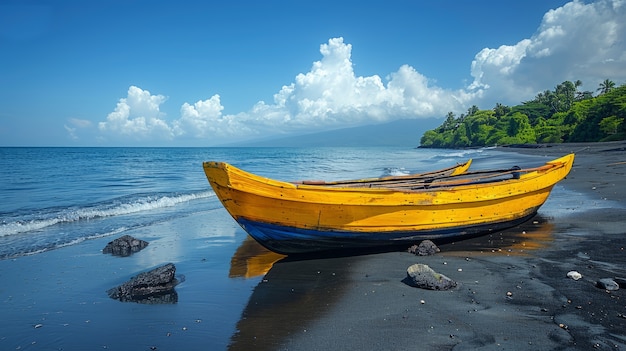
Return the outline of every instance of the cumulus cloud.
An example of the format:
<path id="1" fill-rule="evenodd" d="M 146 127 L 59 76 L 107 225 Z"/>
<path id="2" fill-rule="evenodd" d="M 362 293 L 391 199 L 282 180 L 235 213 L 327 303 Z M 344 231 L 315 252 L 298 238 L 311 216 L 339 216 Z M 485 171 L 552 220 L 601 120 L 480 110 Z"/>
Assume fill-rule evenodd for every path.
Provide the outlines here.
<path id="1" fill-rule="evenodd" d="M 296 75 L 294 82 L 284 86 L 273 97 L 273 102 L 258 101 L 249 111 L 234 115 L 221 115 L 222 108 L 217 95 L 206 101 L 199 101 L 192 105 L 185 103 L 181 109 L 181 119 L 175 121 L 176 129 L 183 133 L 192 133 L 198 136 L 212 136 L 244 135 L 249 136 L 308 131 L 314 129 L 326 129 L 370 123 L 387 121 L 399 118 L 415 118 L 442 115 L 451 109 L 459 109 L 472 97 L 464 91 L 449 91 L 432 85 L 428 79 L 406 64 L 389 75 L 385 84 L 379 75 L 364 77 L 355 75 L 351 58 L 352 45 L 344 43 L 343 38 L 333 38 L 320 46 L 321 60 L 313 63 L 310 71 Z"/>
<path id="2" fill-rule="evenodd" d="M 308 73 L 297 75 L 293 84 L 284 87 L 274 97 L 274 102 L 271 106 L 261 102 L 250 113 L 257 120 L 263 120 L 270 115 L 277 122 L 288 124 L 293 129 L 314 126 L 341 126 L 359 124 L 366 122 L 386 121 L 397 118 L 431 117 L 435 114 L 451 108 L 458 108 L 464 102 L 461 92 L 447 91 L 431 85 L 428 79 L 406 64 L 389 75 L 386 83 L 377 75 L 366 77 L 355 75 L 351 58 L 352 45 L 343 43 L 343 38 L 335 38 L 320 47 L 323 60 L 315 62 Z"/>
<path id="3" fill-rule="evenodd" d="M 459 114 L 472 105 L 490 109 L 497 102 L 511 105 L 534 97 L 538 92 L 549 89 L 566 80 L 582 80 L 586 90 L 594 90 L 601 81 L 608 78 L 620 82 L 626 80 L 626 27 L 623 20 L 626 16 L 626 0 L 599 0 L 588 4 L 576 0 L 546 13 L 536 32 L 529 38 L 523 38 L 514 45 L 503 45 L 497 48 L 484 48 L 475 55 L 469 74 L 472 78 L 471 84 L 460 89 L 452 90 L 436 86 L 433 81 L 409 65 L 403 65 L 383 78 L 379 75 L 357 76 L 351 59 L 352 47 L 341 38 L 333 38 L 320 46 L 321 59 L 313 63 L 309 71 L 297 75 L 291 83 L 284 86 L 273 96 L 273 101 L 260 101 L 246 111 L 224 115 L 219 94 L 193 103 L 183 103 L 179 115 L 168 121 L 159 108 L 168 98 L 134 86 L 129 87 L 127 97 L 120 99 L 115 110 L 108 115 L 106 121 L 99 123 L 99 130 L 106 135 L 119 135 L 140 140 L 196 140 L 206 146 L 254 137 L 329 129 L 388 121 L 405 118 L 443 117 L 449 110 Z"/>
<path id="4" fill-rule="evenodd" d="M 114 111 L 109 114 L 105 122 L 100 122 L 98 126 L 101 132 L 117 135 L 131 136 L 138 140 L 154 138 L 155 137 L 159 138 L 172 139 L 175 135 L 173 130 L 163 118 L 162 120 L 163 115 L 160 111 L 160 105 L 165 102 L 167 98 L 161 95 L 153 95 L 147 90 L 143 90 L 135 86 L 131 86 L 128 90 L 127 97 L 120 99 Z"/>
<path id="5" fill-rule="evenodd" d="M 472 96 L 464 91 L 449 91 L 432 85 L 428 79 L 407 64 L 387 76 L 387 84 L 377 75 L 365 77 L 355 75 L 351 58 L 352 45 L 344 43 L 343 38 L 334 38 L 320 46 L 321 60 L 314 62 L 309 72 L 298 74 L 293 83 L 285 86 L 275 94 L 271 103 L 259 101 L 248 111 L 232 115 L 224 115 L 219 95 L 215 95 L 206 100 L 183 104 L 180 109 L 180 117 L 170 122 L 165 119 L 159 108 L 167 99 L 161 95 L 152 95 L 149 91 L 133 86 L 129 88 L 127 97 L 120 99 L 116 107 L 99 126 L 100 132 L 133 137 L 138 140 L 157 139 L 192 138 L 203 139 L 208 143 L 217 143 L 261 135 L 282 134 L 332 128 L 387 121 L 398 118 L 416 118 L 442 115 L 451 109 L 460 109 Z"/>
<path id="6" fill-rule="evenodd" d="M 626 2 L 622 0 L 600 0 L 589 4 L 578 1 L 570 2 L 559 8 L 548 11 L 544 16 L 536 32 L 529 38 L 523 39 L 513 46 L 503 45 L 496 49 L 484 48 L 475 57 L 472 63 L 471 74 L 474 80 L 468 88 L 472 91 L 482 91 L 486 103 L 500 102 L 514 104 L 533 97 L 540 91 L 549 89 L 566 80 L 582 80 L 585 89 L 593 91 L 602 80 L 609 79 L 619 82 L 626 80 L 626 44 L 624 40 L 626 36 Z"/>
<path id="7" fill-rule="evenodd" d="M 196 138 L 227 137 L 238 131 L 247 132 L 245 126 L 234 122 L 234 116 L 228 115 L 226 116 L 222 115 L 223 106 L 221 105 L 220 96 L 217 94 L 206 100 L 202 101 L 198 101 L 192 105 L 188 103 L 184 103 L 180 110 L 181 117 L 173 123 L 177 135 L 183 135 L 188 134 Z"/>

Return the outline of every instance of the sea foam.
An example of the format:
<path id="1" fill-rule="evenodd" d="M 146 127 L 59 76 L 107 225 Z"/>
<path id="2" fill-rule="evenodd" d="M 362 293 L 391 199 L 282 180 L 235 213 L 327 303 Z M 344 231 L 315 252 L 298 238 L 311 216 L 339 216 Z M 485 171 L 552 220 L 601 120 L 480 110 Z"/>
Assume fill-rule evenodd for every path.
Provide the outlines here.
<path id="1" fill-rule="evenodd" d="M 59 224 L 91 220 L 101 218 L 126 215 L 141 212 L 176 206 L 176 205 L 198 199 L 203 199 L 215 196 L 214 191 L 204 191 L 200 192 L 181 194 L 157 195 L 148 195 L 136 197 L 118 199 L 110 202 L 102 203 L 89 206 L 52 209 L 42 210 L 34 213 L 30 213 L 14 216 L 10 219 L 4 219 L 0 226 L 0 237 L 42 230 L 42 229 Z"/>

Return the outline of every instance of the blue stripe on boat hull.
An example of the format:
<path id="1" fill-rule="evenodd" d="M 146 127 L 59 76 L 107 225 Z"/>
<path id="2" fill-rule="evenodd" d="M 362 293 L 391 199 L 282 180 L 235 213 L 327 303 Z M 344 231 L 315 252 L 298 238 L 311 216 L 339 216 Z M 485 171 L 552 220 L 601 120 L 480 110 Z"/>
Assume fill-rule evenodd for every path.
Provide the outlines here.
<path id="1" fill-rule="evenodd" d="M 408 247 L 427 239 L 437 241 L 449 241 L 465 239 L 515 226 L 528 220 L 536 214 L 536 209 L 528 215 L 515 220 L 470 226 L 432 230 L 415 232 L 414 231 L 375 232 L 325 231 L 290 227 L 254 221 L 243 218 L 237 220 L 244 230 L 257 241 L 268 249 L 283 254 L 296 254 L 329 251 L 356 249 L 386 248 L 404 245 Z"/>

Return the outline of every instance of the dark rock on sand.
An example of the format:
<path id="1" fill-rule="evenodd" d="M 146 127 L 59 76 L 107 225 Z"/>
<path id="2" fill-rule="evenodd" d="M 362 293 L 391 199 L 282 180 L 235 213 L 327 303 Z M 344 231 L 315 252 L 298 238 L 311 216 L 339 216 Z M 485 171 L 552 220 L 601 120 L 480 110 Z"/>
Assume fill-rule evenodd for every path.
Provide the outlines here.
<path id="1" fill-rule="evenodd" d="M 114 255 L 121 256 L 128 256 L 145 248 L 149 243 L 143 240 L 137 239 L 129 235 L 125 235 L 108 243 L 103 250 L 103 253 L 110 253 Z"/>
<path id="2" fill-rule="evenodd" d="M 428 256 L 433 255 L 441 251 L 440 250 L 431 240 L 424 240 L 418 245 L 414 245 L 408 249 L 408 252 L 420 256 Z"/>
<path id="3" fill-rule="evenodd" d="M 611 291 L 619 290 L 619 286 L 617 282 L 610 278 L 602 278 L 597 281 L 596 286 L 599 288 Z"/>
<path id="4" fill-rule="evenodd" d="M 176 269 L 174 264 L 169 263 L 149 271 L 141 273 L 120 286 L 111 289 L 107 291 L 109 297 L 125 302 L 129 301 L 133 302 L 148 303 L 177 303 L 177 295 L 174 288 L 179 282 L 175 275 Z"/>
<path id="5" fill-rule="evenodd" d="M 434 290 L 448 290 L 457 286 L 457 283 L 444 275 L 437 273 L 427 265 L 423 264 L 415 264 L 407 268 L 407 277 L 403 281 L 408 285 L 420 288 Z"/>
<path id="6" fill-rule="evenodd" d="M 626 288 L 626 278 L 616 277 L 613 280 L 618 284 L 620 288 Z"/>

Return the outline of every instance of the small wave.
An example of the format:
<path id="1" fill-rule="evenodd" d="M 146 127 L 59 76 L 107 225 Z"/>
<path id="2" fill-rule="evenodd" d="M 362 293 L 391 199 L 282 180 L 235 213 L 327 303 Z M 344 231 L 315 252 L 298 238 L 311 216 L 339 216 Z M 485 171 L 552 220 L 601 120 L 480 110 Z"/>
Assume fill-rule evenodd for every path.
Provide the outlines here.
<path id="1" fill-rule="evenodd" d="M 404 168 L 402 168 L 391 167 L 385 169 L 383 176 L 398 176 L 407 175 L 411 173 Z"/>
<path id="2" fill-rule="evenodd" d="M 9 251 L 0 249 L 0 260 L 18 257 L 21 256 L 27 256 L 34 255 L 52 250 L 77 244 L 89 240 L 115 235 L 130 230 L 126 227 L 120 227 L 109 232 L 94 234 L 83 237 L 76 238 L 66 242 L 52 242 L 42 243 L 35 245 L 32 244 L 24 246 L 12 247 Z"/>
<path id="3" fill-rule="evenodd" d="M 13 221 L 0 224 L 0 237 L 40 230 L 57 224 L 77 222 L 83 220 L 89 220 L 107 217 L 117 216 L 175 206 L 179 204 L 198 199 L 211 197 L 216 194 L 210 190 L 204 192 L 172 195 L 155 195 L 123 199 L 108 203 L 96 205 L 92 207 L 73 208 L 69 208 L 53 211 L 47 214 L 39 215 L 40 218 L 26 219 L 20 219 Z"/>
<path id="4" fill-rule="evenodd" d="M 431 156 L 431 159 L 435 159 L 438 160 L 442 159 L 459 158 L 464 158 L 481 153 L 485 150 L 482 149 L 468 149 L 464 150 L 455 150 L 442 154 L 438 154 Z"/>

